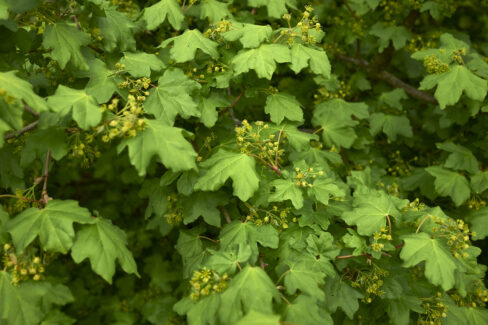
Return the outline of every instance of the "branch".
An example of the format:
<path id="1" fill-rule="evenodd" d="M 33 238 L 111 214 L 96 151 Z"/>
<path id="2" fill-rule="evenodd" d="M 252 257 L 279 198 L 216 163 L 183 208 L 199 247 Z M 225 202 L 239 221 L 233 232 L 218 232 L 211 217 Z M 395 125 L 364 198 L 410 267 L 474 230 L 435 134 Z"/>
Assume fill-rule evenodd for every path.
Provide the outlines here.
<path id="1" fill-rule="evenodd" d="M 371 77 L 376 78 L 383 80 L 392 86 L 398 88 L 404 89 L 407 94 L 414 98 L 430 103 L 434 104 L 438 104 L 437 100 L 431 95 L 425 92 L 421 91 L 414 87 L 406 83 L 394 75 L 384 70 L 377 72 L 371 70 L 371 64 L 367 61 L 363 59 L 355 58 L 343 55 L 344 54 L 336 54 L 337 58 L 347 62 L 352 63 L 367 71 Z"/>
<path id="2" fill-rule="evenodd" d="M 31 114 L 36 117 L 38 117 L 41 115 L 33 110 L 33 109 L 28 106 L 24 104 L 24 109 Z"/>
<path id="3" fill-rule="evenodd" d="M 29 131 L 37 127 L 37 126 L 39 122 L 38 120 L 29 124 L 23 128 L 17 131 L 15 131 L 11 133 L 9 133 L 4 136 L 4 140 L 9 140 L 9 139 L 17 137 L 24 133 Z"/>
<path id="4" fill-rule="evenodd" d="M 228 212 L 226 208 L 225 207 L 221 207 L 221 210 L 225 218 L 227 223 L 231 223 L 231 221 L 232 221 Z"/>
<path id="5" fill-rule="evenodd" d="M 42 192 L 41 196 L 44 203 L 46 205 L 50 199 L 47 192 L 47 184 L 49 172 L 50 154 L 50 150 L 49 148 L 46 155 L 45 170 L 44 174 L 43 176 L 44 180 Z"/>
<path id="6" fill-rule="evenodd" d="M 233 112 L 233 108 L 241 98 L 244 94 L 246 90 L 244 86 L 241 92 L 233 101 L 229 107 L 227 107 L 226 111 L 230 113 L 229 114 L 233 120 L 235 125 L 238 126 L 242 124 L 242 121 L 241 121 L 234 116 Z M 231 95 L 230 88 L 229 86 L 228 91 L 229 96 Z"/>

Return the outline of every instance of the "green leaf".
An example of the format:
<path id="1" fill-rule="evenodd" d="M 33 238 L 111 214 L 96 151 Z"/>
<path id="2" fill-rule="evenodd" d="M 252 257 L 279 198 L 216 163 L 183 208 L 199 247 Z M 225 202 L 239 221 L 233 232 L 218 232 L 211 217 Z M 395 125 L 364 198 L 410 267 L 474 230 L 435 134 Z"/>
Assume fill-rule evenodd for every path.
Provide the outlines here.
<path id="1" fill-rule="evenodd" d="M 0 321 L 4 320 L 8 325 L 33 325 L 38 324 L 42 320 L 43 314 L 36 301 L 35 301 L 37 297 L 35 297 L 30 293 L 18 287 L 13 286 L 11 283 L 12 282 L 11 275 L 5 271 L 0 271 L 0 295 L 3 299 L 0 299 Z"/>
<path id="2" fill-rule="evenodd" d="M 68 25 L 65 23 L 57 23 L 55 24 L 49 24 L 46 29 L 43 35 L 43 46 L 47 49 L 52 49 L 51 55 L 54 60 L 58 61 L 60 68 L 65 69 L 67 62 L 72 62 L 74 66 L 83 70 L 88 70 L 89 67 L 81 51 L 81 47 L 88 45 L 91 41 L 90 37 L 85 33 L 72 26 Z"/>
<path id="3" fill-rule="evenodd" d="M 296 125 L 283 123 L 279 125 L 270 124 L 269 127 L 270 130 L 276 132 L 282 131 L 286 138 L 291 146 L 298 151 L 304 151 L 310 149 L 310 141 L 319 139 L 318 135 L 305 132 L 298 129 Z"/>
<path id="4" fill-rule="evenodd" d="M 4 134 L 12 128 L 5 122 L 1 119 L 0 120 L 0 148 L 2 148 L 5 140 L 4 139 Z"/>
<path id="5" fill-rule="evenodd" d="M 71 254 L 74 261 L 78 264 L 88 257 L 91 263 L 92 270 L 108 282 L 112 284 L 112 278 L 115 273 L 115 264 L 117 259 L 123 270 L 127 273 L 139 275 L 137 271 L 137 267 L 131 252 L 127 248 L 126 234 L 119 228 L 113 225 L 110 220 L 99 217 L 94 219 L 93 224 L 86 226 L 78 232 Z"/>
<path id="6" fill-rule="evenodd" d="M 134 77 L 136 78 L 143 77 L 150 77 L 151 71 L 159 71 L 166 67 L 165 65 L 156 55 L 143 52 L 129 53 L 131 52 L 124 52 L 124 56 L 121 58 L 120 63 L 126 66 L 124 70 Z"/>
<path id="7" fill-rule="evenodd" d="M 221 307 L 219 311 L 219 315 L 222 323 L 227 324 L 232 324 L 241 318 L 244 313 L 248 313 L 252 310 L 267 314 L 272 314 L 272 302 L 273 298 L 279 300 L 279 293 L 274 284 L 263 269 L 259 267 L 252 267 L 247 264 L 242 270 L 230 283 L 228 288 L 221 294 Z"/>
<path id="8" fill-rule="evenodd" d="M 381 22 L 377 22 L 376 24 L 372 26 L 369 32 L 370 34 L 379 37 L 379 51 L 382 52 L 385 48 L 389 46 L 391 40 L 396 51 L 405 46 L 407 41 L 412 37 L 411 33 L 403 26 L 385 26 L 385 24 Z"/>
<path id="9" fill-rule="evenodd" d="M 315 73 L 323 76 L 326 78 L 330 78 L 331 72 L 331 66 L 327 56 L 323 49 L 307 47 L 299 43 L 295 43 L 291 49 L 291 69 L 297 74 L 304 68 L 309 66 L 311 70 Z"/>
<path id="10" fill-rule="evenodd" d="M 285 117 L 291 121 L 303 122 L 303 112 L 301 108 L 299 103 L 294 96 L 286 93 L 277 93 L 268 96 L 266 100 L 265 113 L 270 114 L 271 121 L 277 124 L 281 123 Z"/>
<path id="11" fill-rule="evenodd" d="M 37 158 L 42 158 L 44 161 L 47 150 L 50 150 L 51 156 L 54 160 L 59 160 L 68 154 L 67 133 L 62 129 L 37 129 L 28 136 L 28 140 L 22 149 L 21 156 L 20 165 L 24 167 L 29 165 Z"/>
<path id="12" fill-rule="evenodd" d="M 234 247 L 234 250 L 219 251 L 214 253 L 208 260 L 206 264 L 209 268 L 213 269 L 217 272 L 223 274 L 223 273 L 234 274 L 237 268 L 238 263 L 240 265 L 248 261 L 252 254 L 251 246 L 246 245 L 242 244 Z"/>
<path id="13" fill-rule="evenodd" d="M 290 5 L 287 0 L 249 0 L 248 2 L 249 6 L 254 7 L 259 7 L 266 6 L 267 8 L 268 15 L 273 18 L 281 18 L 283 14 L 287 13 L 286 4 Z"/>
<path id="14" fill-rule="evenodd" d="M 391 107 L 395 108 L 399 110 L 402 110 L 403 106 L 401 102 L 402 100 L 407 99 L 408 99 L 408 97 L 404 90 L 400 88 L 397 88 L 393 90 L 388 92 L 383 92 L 379 97 L 379 101 Z"/>
<path id="15" fill-rule="evenodd" d="M 23 100 L 30 107 L 37 112 L 47 111 L 48 107 L 44 99 L 35 94 L 32 89 L 32 84 L 16 76 L 16 70 L 5 72 L 0 72 L 0 85 L 1 89 L 5 90 L 7 94 L 16 98 Z"/>
<path id="16" fill-rule="evenodd" d="M 410 124 L 410 120 L 406 116 L 402 116 L 392 115 L 381 113 L 373 113 L 370 117 L 370 131 L 372 135 L 376 135 L 382 130 L 386 134 L 388 138 L 388 142 L 397 141 L 397 135 L 401 135 L 405 137 L 412 137 L 413 133 L 412 128 Z"/>
<path id="17" fill-rule="evenodd" d="M 429 234 L 423 233 L 416 234 L 411 234 L 402 237 L 405 243 L 400 254 L 401 259 L 404 260 L 404 267 L 412 267 L 424 261 L 425 261 L 425 276 L 432 284 L 440 286 L 445 290 L 449 290 L 454 286 L 455 280 L 454 273 L 457 268 L 458 263 L 449 250 L 437 239 L 430 238 Z"/>
<path id="18" fill-rule="evenodd" d="M 425 169 L 429 174 L 435 177 L 435 189 L 438 194 L 442 196 L 450 196 L 454 203 L 459 206 L 469 198 L 471 192 L 468 181 L 464 176 L 456 172 L 450 171 L 443 168 L 439 166 L 433 166 L 425 168 Z"/>
<path id="19" fill-rule="evenodd" d="M 21 105 L 21 101 L 14 101 L 14 103 L 9 104 L 5 101 L 5 97 L 0 97 L 0 130 L 6 131 L 12 129 L 21 129 L 23 125 L 23 118 L 22 120 L 23 109 Z M 1 137 L 0 141 L 3 141 L 3 137 Z"/>
<path id="20" fill-rule="evenodd" d="M 355 312 L 359 309 L 359 305 L 358 300 L 364 297 L 364 295 L 354 289 L 344 281 L 338 278 L 328 278 L 325 284 L 324 290 L 327 294 L 326 303 L 328 310 L 333 314 L 339 306 L 349 318 L 349 319 L 353 319 Z"/>
<path id="21" fill-rule="evenodd" d="M 209 18 L 210 22 L 217 23 L 224 18 L 230 15 L 228 8 L 228 4 L 214 0 L 202 0 L 200 6 L 200 18 Z"/>
<path id="22" fill-rule="evenodd" d="M 214 126 L 218 119 L 218 114 L 217 107 L 228 107 L 230 104 L 228 100 L 223 97 L 213 93 L 208 97 L 201 97 L 200 99 L 201 115 L 200 119 L 206 127 L 210 128 Z"/>
<path id="23" fill-rule="evenodd" d="M 488 236 L 488 207 L 484 207 L 478 210 L 471 211 L 467 219 L 470 225 L 470 230 L 476 234 L 472 236 L 474 240 L 482 240 Z"/>
<path id="24" fill-rule="evenodd" d="M 272 28 L 268 25 L 260 26 L 262 25 L 247 24 L 245 23 L 233 22 L 230 30 L 222 34 L 223 38 L 228 41 L 234 41 L 239 40 L 244 48 L 254 48 L 258 47 L 262 43 L 269 40 L 272 34 Z"/>
<path id="25" fill-rule="evenodd" d="M 200 164 L 200 166 L 207 169 L 206 173 L 200 177 L 195 186 L 195 190 L 210 191 L 214 191 L 223 186 L 227 179 L 231 178 L 233 182 L 234 195 L 243 201 L 248 200 L 258 188 L 259 184 L 259 178 L 255 169 L 255 159 L 243 153 L 236 153 L 221 149 L 205 161 Z"/>
<path id="26" fill-rule="evenodd" d="M 101 120 L 102 116 L 102 112 L 95 99 L 95 98 L 87 94 L 85 90 L 78 90 L 69 88 L 62 85 L 59 85 L 54 95 L 48 98 L 48 104 L 52 109 L 53 111 L 58 112 L 61 116 L 65 116 L 71 112 L 73 118 L 82 129 L 88 129 L 97 125 Z"/>
<path id="27" fill-rule="evenodd" d="M 197 155 L 192 146 L 183 136 L 183 129 L 169 126 L 162 122 L 157 120 L 146 120 L 146 128 L 134 137 L 125 139 L 118 145 L 117 149 L 119 153 L 123 151 L 125 147 L 128 147 L 129 157 L 131 162 L 137 170 L 140 176 L 144 176 L 152 157 L 156 155 L 166 167 L 174 171 L 188 170 L 196 167 L 195 160 Z"/>
<path id="28" fill-rule="evenodd" d="M 5 20 L 8 19 L 9 15 L 9 10 L 8 12 L 9 6 L 9 5 L 7 2 L 7 0 L 0 0 L 0 18 L 1 20 Z"/>
<path id="29" fill-rule="evenodd" d="M 158 79 L 158 86 L 151 89 L 144 106 L 147 112 L 154 115 L 157 119 L 169 125 L 173 125 L 178 114 L 186 119 L 192 116 L 200 117 L 201 113 L 190 95 L 194 91 L 200 89 L 200 85 L 186 76 L 181 69 L 175 69 L 173 70 L 166 70 L 162 76 Z"/>
<path id="30" fill-rule="evenodd" d="M 219 237 L 220 237 L 222 247 L 232 247 L 242 245 L 246 245 L 250 246 L 253 252 L 257 252 L 257 245 L 258 241 L 262 246 L 273 248 L 278 248 L 279 239 L 277 231 L 270 225 L 257 226 L 248 222 L 233 221 L 225 226 L 222 230 Z"/>
<path id="31" fill-rule="evenodd" d="M 256 310 L 251 310 L 245 317 L 239 320 L 236 324 L 237 325 L 280 325 L 280 316 L 276 315 L 271 315 L 267 313 L 263 313 L 255 311 Z"/>
<path id="32" fill-rule="evenodd" d="M 185 298 L 178 302 L 174 307 L 175 311 L 182 315 L 186 314 L 188 319 L 188 325 L 205 325 L 207 324 L 212 325 L 217 324 L 217 315 L 221 301 L 220 295 L 215 294 L 211 294 L 211 295 L 200 299 L 196 302 L 191 301 L 189 298 Z"/>
<path id="33" fill-rule="evenodd" d="M 24 177 L 23 168 L 20 166 L 18 157 L 14 154 L 12 146 L 6 146 L 0 149 L 0 161 L 2 162 L 0 165 L 0 181 L 3 188 L 7 189 L 9 188 L 13 191 L 19 188 L 23 188 L 24 184 L 23 177 Z"/>
<path id="34" fill-rule="evenodd" d="M 79 207 L 78 202 L 70 200 L 51 200 L 43 209 L 33 208 L 29 208 L 10 220 L 7 224 L 7 230 L 12 235 L 13 242 L 19 253 L 22 253 L 29 244 L 39 237 L 41 246 L 44 250 L 63 253 L 64 254 L 72 247 L 75 234 L 73 227 L 73 222 L 84 224 L 88 224 L 94 221 L 87 209 Z"/>
<path id="35" fill-rule="evenodd" d="M 177 30 L 181 29 L 181 26 L 184 20 L 184 15 L 182 10 L 180 6 L 176 0 L 162 0 L 149 7 L 145 8 L 143 14 L 142 18 L 146 23 L 146 28 L 149 30 L 153 30 L 155 29 L 161 25 L 167 18 L 173 28 Z"/>
<path id="36" fill-rule="evenodd" d="M 10 238 L 7 232 L 6 227 L 7 224 L 10 218 L 8 213 L 5 211 L 4 210 L 2 206 L 0 206 L 0 244 L 2 245 L 6 243 L 10 240 Z"/>
<path id="37" fill-rule="evenodd" d="M 344 190 L 341 189 L 335 184 L 333 179 L 327 178 L 319 178 L 313 182 L 313 187 L 309 189 L 309 193 L 311 193 L 317 200 L 325 205 L 328 205 L 330 196 L 339 197 L 343 197 L 345 194 Z"/>
<path id="38" fill-rule="evenodd" d="M 360 255 L 364 253 L 367 249 L 368 246 L 364 237 L 359 236 L 355 230 L 351 229 L 347 229 L 348 233 L 342 237 L 342 240 L 347 248 L 354 248 L 352 255 Z"/>
<path id="39" fill-rule="evenodd" d="M 326 325 L 333 325 L 333 321 L 329 313 L 325 310 L 317 305 L 317 301 L 313 298 L 303 294 L 301 294 L 295 299 L 291 305 L 287 305 L 286 318 L 287 321 L 295 324 L 306 325 L 315 325 L 319 324 Z"/>
<path id="40" fill-rule="evenodd" d="M 178 36 L 167 39 L 161 43 L 160 47 L 167 47 L 172 41 L 174 44 L 170 51 L 171 58 L 177 63 L 187 62 L 193 60 L 195 57 L 197 49 L 207 54 L 214 59 L 218 58 L 219 54 L 217 50 L 218 43 L 204 37 L 200 31 L 196 29 L 191 30 L 187 29 L 184 33 Z"/>
<path id="41" fill-rule="evenodd" d="M 356 225 L 358 233 L 361 235 L 371 235 L 387 225 L 387 217 L 399 218 L 401 214 L 394 202 L 389 195 L 381 191 L 366 194 L 355 196 L 353 203 L 353 210 L 344 212 L 342 217 L 348 225 Z"/>
<path id="42" fill-rule="evenodd" d="M 52 310 L 40 324 L 41 325 L 69 325 L 73 324 L 77 321 L 76 320 L 68 316 L 62 312 L 58 310 Z"/>
<path id="43" fill-rule="evenodd" d="M 157 217 L 162 217 L 167 210 L 168 204 L 168 196 L 170 193 L 167 187 L 160 185 L 159 179 L 150 179 L 152 180 L 147 180 L 142 184 L 142 188 L 139 192 L 139 196 L 144 197 L 142 198 L 148 197 L 149 201 L 145 211 L 145 219 L 150 218 L 153 214 Z"/>
<path id="44" fill-rule="evenodd" d="M 340 99 L 333 99 L 322 103 L 316 106 L 312 122 L 315 125 L 320 125 L 322 129 L 322 138 L 327 145 L 332 146 L 350 148 L 357 137 L 353 127 L 360 123 L 356 120 L 351 119 L 353 115 L 359 119 L 363 119 L 368 117 L 368 109 L 366 104 L 362 103 L 348 103 Z"/>
<path id="45" fill-rule="evenodd" d="M 195 221 L 198 217 L 202 216 L 205 222 L 216 227 L 220 227 L 221 222 L 219 206 L 224 205 L 227 201 L 222 193 L 202 192 L 195 192 L 190 197 L 182 199 L 183 217 L 183 223 L 188 224 Z"/>
<path id="46" fill-rule="evenodd" d="M 436 146 L 440 149 L 451 153 L 445 162 L 444 166 L 451 169 L 468 171 L 469 173 L 474 174 L 479 170 L 479 164 L 476 158 L 470 150 L 463 146 L 455 144 L 451 142 L 446 142 L 442 143 L 437 143 Z"/>
<path id="47" fill-rule="evenodd" d="M 270 183 L 270 186 L 275 187 L 275 191 L 269 196 L 268 201 L 271 202 L 282 202 L 288 199 L 292 202 L 295 209 L 299 209 L 303 207 L 303 196 L 299 186 L 297 186 L 293 180 L 285 179 L 276 179 Z"/>
<path id="48" fill-rule="evenodd" d="M 237 76 L 250 70 L 254 70 L 259 78 L 267 78 L 269 81 L 276 69 L 276 63 L 283 63 L 291 61 L 290 51 L 287 46 L 279 44 L 264 44 L 259 47 L 254 49 L 243 49 L 233 58 L 232 63 L 234 66 L 234 71 Z"/>
<path id="49" fill-rule="evenodd" d="M 318 300 L 323 301 L 325 298 L 325 293 L 318 287 L 324 284 L 325 273 L 322 272 L 312 264 L 308 263 L 308 260 L 304 258 L 289 264 L 289 269 L 284 279 L 284 284 L 288 293 L 294 295 L 298 288 L 301 292 L 305 293 Z"/>
<path id="50" fill-rule="evenodd" d="M 488 91 L 488 82 L 474 74 L 463 65 L 456 65 L 451 67 L 449 71 L 439 74 L 435 74 L 429 75 L 422 81 L 419 89 L 424 90 L 432 89 L 437 86 L 434 96 L 438 101 L 441 109 L 443 109 L 447 106 L 456 104 L 464 91 L 469 98 L 480 101 L 483 101 Z"/>
<path id="51" fill-rule="evenodd" d="M 386 310 L 392 323 L 396 325 L 408 325 L 411 318 L 410 310 L 414 311 L 418 313 L 422 313 L 425 311 L 422 307 L 422 300 L 416 296 L 402 295 L 396 299 L 388 299 L 384 301 L 387 303 Z"/>
<path id="52" fill-rule="evenodd" d="M 101 34 L 103 37 L 103 43 L 106 50 L 110 52 L 116 49 L 119 51 L 135 50 L 136 46 L 136 42 L 134 38 L 134 30 L 136 27 L 135 23 L 125 14 L 118 11 L 113 8 L 105 8 L 105 17 L 99 18 L 100 30 Z"/>
<path id="53" fill-rule="evenodd" d="M 475 175 L 471 176 L 471 187 L 476 193 L 480 194 L 485 191 L 488 187 L 488 171 L 483 171 L 485 172 L 478 171 Z"/>
<path id="54" fill-rule="evenodd" d="M 90 69 L 88 73 L 89 80 L 86 86 L 85 90 L 88 95 L 92 95 L 97 101 L 99 103 L 104 103 L 108 101 L 112 96 L 114 92 L 118 90 L 115 71 L 107 69 L 107 67 L 104 62 L 98 59 L 94 59 L 89 63 Z"/>

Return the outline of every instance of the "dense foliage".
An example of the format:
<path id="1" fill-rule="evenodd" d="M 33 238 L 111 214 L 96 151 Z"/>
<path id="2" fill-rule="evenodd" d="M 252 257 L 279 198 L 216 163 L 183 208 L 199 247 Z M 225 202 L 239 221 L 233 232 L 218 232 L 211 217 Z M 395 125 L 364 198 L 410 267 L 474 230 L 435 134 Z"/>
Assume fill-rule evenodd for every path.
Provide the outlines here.
<path id="1" fill-rule="evenodd" d="M 485 271 L 488 229 L 488 100 L 488 0 L 330 0 L 318 1 L 284 0 L 0 0 L 0 324 L 240 324 L 286 325 L 347 324 L 488 324 Z"/>

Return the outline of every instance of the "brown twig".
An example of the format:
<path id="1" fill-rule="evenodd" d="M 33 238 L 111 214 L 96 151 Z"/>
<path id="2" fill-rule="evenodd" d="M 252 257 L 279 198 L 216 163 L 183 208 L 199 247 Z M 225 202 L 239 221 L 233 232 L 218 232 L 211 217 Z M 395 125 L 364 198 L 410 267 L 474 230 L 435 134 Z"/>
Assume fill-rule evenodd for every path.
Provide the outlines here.
<path id="1" fill-rule="evenodd" d="M 41 197 L 42 196 L 43 203 L 46 205 L 50 199 L 47 192 L 47 184 L 48 180 L 49 172 L 50 154 L 50 149 L 48 149 L 46 156 L 45 167 L 45 171 L 43 176 L 44 180 Z"/>
<path id="2" fill-rule="evenodd" d="M 232 221 L 228 212 L 226 208 L 225 207 L 221 207 L 221 210 L 225 218 L 227 223 L 231 223 L 231 221 Z"/>
<path id="3" fill-rule="evenodd" d="M 387 213 L 386 217 L 388 222 L 389 228 L 389 235 L 391 235 L 392 230 L 391 219 L 390 221 L 390 217 Z"/>
<path id="4" fill-rule="evenodd" d="M 426 215 L 426 217 L 424 217 L 424 218 L 421 222 L 416 230 L 416 233 L 418 233 L 425 221 L 431 217 L 430 215 Z"/>
<path id="5" fill-rule="evenodd" d="M 71 5 L 72 11 L 72 15 L 75 22 L 76 26 L 78 30 L 81 30 L 81 27 L 78 19 L 75 13 L 75 1 L 72 1 Z"/>
<path id="6" fill-rule="evenodd" d="M 24 109 L 31 114 L 36 117 L 38 117 L 41 115 L 33 110 L 33 109 L 28 106 L 24 104 Z"/>
<path id="7" fill-rule="evenodd" d="M 37 119 L 36 121 L 35 121 L 31 123 L 19 130 L 9 133 L 4 136 L 4 140 L 9 140 L 9 139 L 17 137 L 24 133 L 36 128 L 39 122 Z"/>
<path id="8" fill-rule="evenodd" d="M 414 87 L 406 83 L 397 77 L 390 73 L 384 70 L 379 72 L 373 71 L 369 62 L 363 59 L 350 57 L 342 54 L 335 54 L 336 58 L 347 62 L 352 63 L 366 70 L 371 77 L 380 79 L 386 82 L 392 86 L 396 88 L 402 88 L 408 94 L 412 97 L 426 102 L 434 104 L 438 104 L 437 100 L 431 95 L 425 92 L 421 91 Z"/>
<path id="9" fill-rule="evenodd" d="M 199 238 L 204 239 L 205 239 L 214 243 L 218 245 L 219 243 L 220 245 L 220 240 L 216 240 L 206 236 L 200 235 L 199 234 Z"/>
<path id="10" fill-rule="evenodd" d="M 238 126 L 242 124 L 242 121 L 241 121 L 235 117 L 233 113 L 233 109 L 234 107 L 244 94 L 246 90 L 244 86 L 240 94 L 236 97 L 234 99 L 230 106 L 224 111 L 229 112 L 229 114 L 233 120 L 235 125 Z M 229 86 L 228 91 L 229 96 L 231 95 L 230 88 Z"/>

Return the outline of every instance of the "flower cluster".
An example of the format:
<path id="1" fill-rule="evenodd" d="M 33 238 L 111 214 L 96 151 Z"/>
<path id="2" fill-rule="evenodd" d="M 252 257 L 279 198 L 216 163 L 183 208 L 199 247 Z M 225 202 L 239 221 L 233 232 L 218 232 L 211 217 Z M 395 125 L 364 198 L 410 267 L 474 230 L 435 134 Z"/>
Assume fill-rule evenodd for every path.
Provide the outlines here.
<path id="1" fill-rule="evenodd" d="M 271 134 L 266 137 L 263 136 L 264 131 L 270 127 L 262 121 L 255 122 L 255 126 L 251 125 L 247 120 L 242 120 L 242 126 L 235 128 L 237 144 L 241 152 L 254 156 L 267 164 L 274 166 L 277 158 L 279 159 L 284 153 L 284 149 L 279 149 L 279 145 L 285 141 L 286 135 L 285 133 L 280 133 L 277 138 L 276 134 Z"/>
<path id="2" fill-rule="evenodd" d="M 465 54 L 467 53 L 465 48 L 461 48 L 463 49 L 458 49 L 454 51 L 452 57 L 451 56 L 452 61 L 453 61 L 459 64 L 459 65 L 463 65 L 464 63 L 463 56 L 467 55 Z"/>
<path id="3" fill-rule="evenodd" d="M 413 53 L 430 48 L 432 48 L 436 47 L 438 42 L 433 39 L 435 38 L 439 38 L 440 35 L 433 35 L 436 37 L 428 37 L 420 35 L 416 35 L 418 36 L 412 38 L 408 43 L 406 47 L 406 48 L 409 52 Z"/>
<path id="4" fill-rule="evenodd" d="M 127 100 L 123 108 L 119 109 L 119 98 L 113 98 L 109 105 L 103 104 L 101 109 L 110 111 L 114 114 L 105 126 L 104 126 L 106 133 L 102 138 L 103 142 L 108 142 L 116 137 L 133 137 L 144 129 L 146 125 L 145 120 L 143 117 L 144 114 L 143 105 L 149 92 L 147 90 L 150 85 L 150 79 L 144 77 L 140 79 L 132 79 L 128 78 L 123 82 L 119 84 L 119 88 L 128 88 L 130 93 L 127 97 Z"/>
<path id="5" fill-rule="evenodd" d="M 82 136 L 81 132 L 74 132 L 70 137 L 70 148 L 69 158 L 78 158 L 82 161 L 81 165 L 84 167 L 88 167 L 96 158 L 100 157 L 101 154 L 97 145 L 92 145 L 94 138 L 93 134 L 85 133 Z"/>
<path id="6" fill-rule="evenodd" d="M 301 187 L 313 187 L 313 183 L 310 183 L 310 179 L 314 179 L 318 176 L 323 176 L 324 172 L 322 171 L 314 172 L 314 169 L 311 167 L 306 170 L 302 170 L 296 166 L 295 171 L 296 174 L 294 178 L 295 184 L 295 185 Z"/>
<path id="7" fill-rule="evenodd" d="M 466 258 L 470 255 L 466 251 L 470 246 L 470 236 L 474 236 L 476 233 L 470 232 L 469 227 L 463 220 L 459 219 L 455 220 L 448 218 L 439 218 L 437 215 L 432 217 L 436 225 L 432 229 L 437 238 L 442 238 L 446 240 L 449 246 L 454 257 L 459 258 L 459 257 Z"/>
<path id="8" fill-rule="evenodd" d="M 12 245 L 7 243 L 3 247 L 2 262 L 4 269 L 12 275 L 12 283 L 14 284 L 31 279 L 35 281 L 40 280 L 43 276 L 45 269 L 42 262 L 40 257 L 36 256 L 32 257 L 25 255 L 19 256 L 15 254 L 15 250 Z"/>
<path id="9" fill-rule="evenodd" d="M 168 206 L 167 208 L 168 212 L 164 216 L 169 225 L 175 224 L 180 224 L 183 220 L 183 214 L 182 209 L 178 204 L 178 197 L 177 193 L 174 193 L 167 196 Z"/>
<path id="10" fill-rule="evenodd" d="M 479 279 L 473 283 L 469 295 L 463 296 L 457 292 L 450 295 L 451 298 L 455 301 L 458 306 L 473 307 L 480 307 L 485 308 L 488 301 L 488 291 L 485 286 L 483 280 Z"/>
<path id="11" fill-rule="evenodd" d="M 422 306 L 425 310 L 424 313 L 420 314 L 417 324 L 426 325 L 438 325 L 442 324 L 442 318 L 444 318 L 448 315 L 446 313 L 447 309 L 446 305 L 442 301 L 442 296 L 439 291 L 435 297 L 423 298 L 423 302 Z"/>
<path id="12" fill-rule="evenodd" d="M 253 207 L 247 203 L 245 203 L 249 210 L 249 214 L 246 216 L 246 220 L 255 224 L 259 226 L 266 224 L 270 224 L 276 228 L 281 229 L 287 229 L 290 222 L 297 222 L 297 218 L 291 213 L 292 209 L 289 207 L 279 207 L 278 205 L 274 205 L 271 210 L 262 209 L 258 209 Z"/>
<path id="13" fill-rule="evenodd" d="M 317 41 L 316 37 L 310 32 L 311 30 L 320 31 L 322 27 L 318 20 L 317 16 L 310 17 L 313 9 L 310 5 L 307 5 L 304 12 L 302 13 L 302 17 L 295 27 L 291 27 L 291 21 L 292 17 L 291 14 L 284 14 L 282 18 L 286 20 L 289 28 L 281 30 L 280 34 L 276 40 L 282 39 L 286 39 L 287 43 L 291 46 L 295 43 L 295 38 L 299 38 L 302 42 L 306 44 L 315 45 Z"/>
<path id="14" fill-rule="evenodd" d="M 199 299 L 203 296 L 207 296 L 214 292 L 219 293 L 223 291 L 227 288 L 227 282 L 229 279 L 226 273 L 221 276 L 216 272 L 214 270 L 210 270 L 204 267 L 200 270 L 195 270 L 192 277 L 190 281 L 191 291 L 190 298 L 195 301 Z"/>
<path id="15" fill-rule="evenodd" d="M 449 66 L 448 64 L 443 62 L 435 55 L 429 55 L 431 56 L 426 56 L 424 59 L 424 65 L 426 69 L 429 74 L 438 74 L 443 73 L 449 71 Z"/>
<path id="16" fill-rule="evenodd" d="M 362 300 L 362 302 L 367 304 L 371 303 L 375 296 L 381 296 L 386 292 L 382 289 L 383 283 L 383 278 L 389 274 L 387 271 L 373 264 L 373 266 L 371 270 L 367 272 L 359 271 L 357 272 L 356 279 L 351 283 L 352 287 L 361 288 L 365 290 L 366 294 Z"/>
<path id="17" fill-rule="evenodd" d="M 487 202 L 482 198 L 478 195 L 473 195 L 465 204 L 471 209 L 480 210 L 478 209 L 483 208 L 486 206 Z"/>
<path id="18" fill-rule="evenodd" d="M 220 43 L 224 41 L 222 34 L 226 32 L 231 30 L 232 26 L 232 22 L 231 22 L 227 20 L 221 20 L 220 22 L 210 25 L 210 28 L 209 28 L 205 31 L 203 35 L 208 38 L 212 39 Z"/>
<path id="19" fill-rule="evenodd" d="M 124 12 L 128 14 L 130 16 L 134 16 L 138 12 L 138 8 L 137 1 L 129 0 L 110 0 L 111 4 L 116 7 L 117 7 L 117 11 Z"/>
<path id="20" fill-rule="evenodd" d="M 396 150 L 394 153 L 390 154 L 389 160 L 390 164 L 390 166 L 387 170 L 390 175 L 393 176 L 402 176 L 407 175 L 407 176 L 411 174 L 411 168 L 409 164 L 403 159 L 399 150 Z M 417 160 L 419 158 L 415 159 L 413 160 Z"/>
<path id="21" fill-rule="evenodd" d="M 373 234 L 373 242 L 371 245 L 372 249 L 376 252 L 381 252 L 384 247 L 384 243 L 381 242 L 387 242 L 392 240 L 392 236 L 388 233 L 389 229 L 385 227 L 381 227 L 380 231 Z"/>
<path id="22" fill-rule="evenodd" d="M 405 212 L 409 210 L 412 211 L 423 211 L 426 207 L 426 205 L 425 204 L 420 202 L 419 198 L 415 198 L 415 200 L 411 202 L 406 206 L 404 207 L 403 211 Z"/>
<path id="23" fill-rule="evenodd" d="M 331 99 L 337 98 L 344 99 L 352 95 L 352 91 L 351 86 L 348 82 L 347 85 L 344 81 L 340 81 L 338 86 L 334 89 L 327 89 L 326 87 L 322 87 L 318 89 L 318 93 L 314 94 L 314 102 L 317 104 L 324 101 Z"/>
<path id="24" fill-rule="evenodd" d="M 394 0 L 382 0 L 379 5 L 383 9 L 382 11 L 384 15 L 384 20 L 388 22 L 393 25 L 397 23 L 397 21 L 404 10 L 405 7 L 402 1 Z"/>

